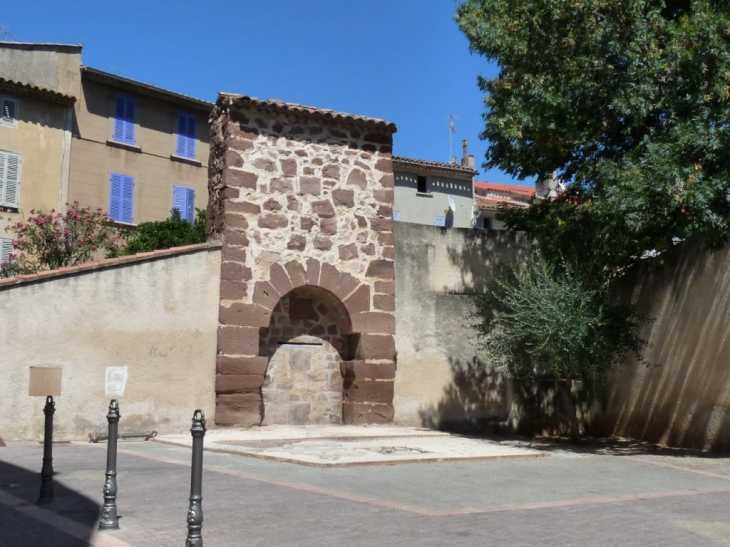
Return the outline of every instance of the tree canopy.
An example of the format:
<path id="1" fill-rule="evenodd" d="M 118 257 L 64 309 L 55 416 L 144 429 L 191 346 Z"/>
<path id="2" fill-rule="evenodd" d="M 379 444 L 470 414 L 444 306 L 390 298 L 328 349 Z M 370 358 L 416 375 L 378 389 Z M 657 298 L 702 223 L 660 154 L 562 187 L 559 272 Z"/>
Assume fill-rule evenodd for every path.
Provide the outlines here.
<path id="1" fill-rule="evenodd" d="M 555 172 L 569 187 L 560 198 L 537 204 L 527 211 L 506 214 L 508 223 L 513 227 L 540 233 L 565 245 L 554 245 L 569 262 L 583 262 L 591 273 L 612 277 L 637 261 L 648 250 L 662 250 L 691 235 L 702 233 L 715 248 L 725 243 L 730 235 L 730 14 L 727 0 L 623 0 L 466 0 L 458 6 L 456 21 L 470 42 L 471 50 L 498 64 L 500 74 L 494 79 L 479 78 L 478 85 L 487 95 L 483 138 L 488 141 L 486 166 L 497 167 L 518 178 L 546 177 Z M 551 251 L 542 243 L 542 250 L 548 259 Z"/>

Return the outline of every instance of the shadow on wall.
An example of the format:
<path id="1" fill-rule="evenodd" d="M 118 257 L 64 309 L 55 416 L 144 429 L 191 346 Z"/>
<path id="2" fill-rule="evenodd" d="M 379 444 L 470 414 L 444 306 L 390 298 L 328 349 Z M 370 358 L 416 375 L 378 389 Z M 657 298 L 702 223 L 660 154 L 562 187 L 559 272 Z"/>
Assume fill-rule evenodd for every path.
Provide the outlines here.
<path id="1" fill-rule="evenodd" d="M 447 244 L 446 251 L 450 268 L 456 271 L 460 281 L 461 290 L 443 286 L 444 292 L 459 292 L 465 294 L 483 293 L 494 266 L 501 261 L 510 263 L 530 253 L 528 237 L 524 234 L 508 231 L 486 230 L 475 229 L 463 231 L 463 235 L 458 244 Z"/>
<path id="2" fill-rule="evenodd" d="M 554 380 L 518 380 L 500 371 L 495 367 L 474 357 L 471 361 L 449 360 L 454 381 L 446 388 L 443 396 L 438 404 L 422 408 L 419 413 L 423 426 L 436 429 L 468 434 L 511 433 L 526 435 L 570 435 L 572 422 L 569 416 L 574 410 L 573 403 L 566 395 L 567 391 Z M 573 397 L 579 400 L 585 399 L 585 393 L 576 392 L 574 385 Z M 582 410 L 585 405 L 578 405 Z"/>
<path id="3" fill-rule="evenodd" d="M 98 524 L 101 506 L 90 499 L 54 480 L 53 489 L 53 503 L 41 505 L 42 509 L 36 509 L 40 491 L 40 473 L 31 471 L 0 460 L 0 530 L 2 530 L 3 543 L 15 547 L 35 547 L 49 545 L 56 547 L 73 547 L 89 544 Z M 67 534 L 56 528 L 44 523 L 57 515 L 69 519 L 62 526 L 67 524 L 73 535 Z M 44 521 L 37 520 L 30 515 L 40 516 Z M 38 463 L 40 468 L 41 460 L 39 456 Z"/>
<path id="4" fill-rule="evenodd" d="M 647 367 L 633 357 L 612 375 L 606 387 L 605 400 L 589 417 L 592 429 L 602 434 L 632 437 L 667 445 L 730 452 L 730 322 L 730 253 L 727 249 L 713 254 L 702 250 L 702 240 L 689 240 L 669 253 L 648 272 L 638 273 L 626 280 L 621 293 L 624 298 L 631 296 L 641 315 L 655 319 L 643 327 L 642 334 L 651 344 L 644 350 L 644 357 L 653 367 Z"/>

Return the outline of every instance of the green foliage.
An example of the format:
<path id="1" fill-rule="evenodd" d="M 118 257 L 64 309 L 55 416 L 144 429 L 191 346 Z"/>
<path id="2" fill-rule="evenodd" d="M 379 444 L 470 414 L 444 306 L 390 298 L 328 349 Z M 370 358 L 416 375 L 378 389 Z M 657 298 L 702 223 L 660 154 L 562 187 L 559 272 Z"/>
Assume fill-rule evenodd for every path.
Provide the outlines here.
<path id="1" fill-rule="evenodd" d="M 205 221 L 205 210 L 196 209 L 196 218 L 192 224 L 181 218 L 180 210 L 172 209 L 170 216 L 167 220 L 142 223 L 126 234 L 126 244 L 118 254 L 127 255 L 199 243 L 204 243 L 206 239 Z"/>
<path id="2" fill-rule="evenodd" d="M 495 363 L 519 378 L 550 377 L 562 380 L 577 379 L 593 382 L 601 379 L 604 372 L 618 362 L 628 351 L 639 352 L 643 344 L 637 335 L 638 322 L 633 309 L 619 306 L 607 306 L 605 294 L 600 288 L 586 286 L 565 263 L 559 271 L 537 252 L 532 258 L 511 265 L 501 264 L 496 267 L 485 294 L 476 296 L 475 326 L 482 347 Z"/>
<path id="3" fill-rule="evenodd" d="M 95 251 L 113 249 L 119 240 L 119 234 L 109 216 L 100 209 L 92 211 L 89 207 L 80 207 L 77 201 L 68 207 L 67 213 L 56 212 L 53 208 L 48 213 L 31 209 L 29 218 L 24 222 L 17 222 L 5 229 L 16 236 L 13 242 L 14 250 L 8 262 L 0 264 L 0 277 L 9 277 L 73 266 L 89 261 Z"/>
<path id="4" fill-rule="evenodd" d="M 469 0 L 459 4 L 456 19 L 474 51 L 497 63 L 501 72 L 495 79 L 479 79 L 479 87 L 487 94 L 484 137 L 489 143 L 485 164 L 498 167 L 520 178 L 545 177 L 555 171 L 571 190 L 562 203 L 549 203 L 509 218 L 513 227 L 534 229 L 542 222 L 545 233 L 559 222 L 561 233 L 578 235 L 581 244 L 593 240 L 597 245 L 591 255 L 606 256 L 592 267 L 613 275 L 635 263 L 645 250 L 661 250 L 693 234 L 703 234 L 714 248 L 724 245 L 730 235 L 730 162 L 726 160 L 730 144 L 730 10 L 727 0 L 627 0 L 619 3 L 605 0 Z M 580 254 L 569 245 L 563 249 L 569 254 Z"/>

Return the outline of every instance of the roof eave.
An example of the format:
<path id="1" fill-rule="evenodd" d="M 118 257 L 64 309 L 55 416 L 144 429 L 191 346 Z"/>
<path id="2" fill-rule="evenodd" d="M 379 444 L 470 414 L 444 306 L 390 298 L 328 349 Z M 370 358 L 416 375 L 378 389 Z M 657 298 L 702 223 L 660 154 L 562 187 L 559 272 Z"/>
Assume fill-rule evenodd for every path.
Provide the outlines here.
<path id="1" fill-rule="evenodd" d="M 91 67 L 83 66 L 81 69 L 82 77 L 96 82 L 139 94 L 151 97 L 162 101 L 174 103 L 187 108 L 194 109 L 210 113 L 214 105 L 213 103 L 140 82 L 135 80 L 108 73 Z"/>

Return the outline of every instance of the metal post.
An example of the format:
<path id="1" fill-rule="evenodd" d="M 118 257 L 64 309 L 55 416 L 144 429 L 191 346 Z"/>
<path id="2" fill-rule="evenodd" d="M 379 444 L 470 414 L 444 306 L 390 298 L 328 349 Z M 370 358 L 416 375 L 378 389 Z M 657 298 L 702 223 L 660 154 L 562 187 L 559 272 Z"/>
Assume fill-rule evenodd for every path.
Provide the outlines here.
<path id="1" fill-rule="evenodd" d="M 116 501 L 117 491 L 116 471 L 117 449 L 117 435 L 120 416 L 118 401 L 114 399 L 110 402 L 107 416 L 108 424 L 108 433 L 109 437 L 107 451 L 107 461 L 105 482 L 103 490 L 104 498 L 104 502 L 101 519 L 98 526 L 98 530 L 114 530 L 119 529 Z"/>
<path id="2" fill-rule="evenodd" d="M 52 462 L 53 422 L 53 418 L 55 411 L 55 403 L 52 396 L 46 396 L 46 403 L 43 411 L 45 416 L 44 443 L 44 449 L 43 462 L 41 474 L 41 489 L 38 503 L 41 504 L 51 503 L 54 499 L 52 482 L 54 472 Z"/>
<path id="3" fill-rule="evenodd" d="M 203 439 L 206 432 L 205 416 L 203 411 L 199 409 L 194 412 L 192 422 L 192 426 L 190 430 L 193 440 L 191 474 L 190 502 L 187 517 L 188 531 L 186 547 L 203 547 L 202 530 L 203 517 L 202 502 L 202 482 L 203 460 Z"/>

